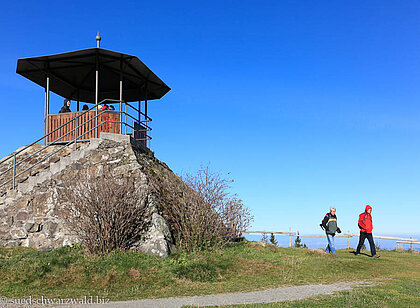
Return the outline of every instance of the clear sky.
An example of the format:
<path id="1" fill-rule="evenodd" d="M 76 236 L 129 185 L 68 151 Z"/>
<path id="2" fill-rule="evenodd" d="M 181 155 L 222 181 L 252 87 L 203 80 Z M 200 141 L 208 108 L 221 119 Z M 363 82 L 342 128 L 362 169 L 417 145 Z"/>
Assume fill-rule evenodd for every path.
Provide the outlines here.
<path id="1" fill-rule="evenodd" d="M 44 92 L 42 88 L 15 73 L 17 58 L 51 54 L 96 46 L 95 36 L 98 29 L 102 37 L 101 47 L 136 55 L 173 89 L 163 99 L 149 104 L 149 113 L 153 119 L 152 148 L 158 158 L 164 161 L 177 173 L 196 170 L 202 164 L 209 163 L 214 170 L 230 172 L 235 181 L 233 188 L 255 214 L 253 229 L 285 231 L 290 227 L 303 233 L 321 233 L 319 223 L 330 206 L 336 206 L 340 227 L 358 233 L 357 217 L 368 203 L 373 206 L 374 234 L 420 234 L 420 3 L 416 1 L 214 1 L 187 1 L 0 1 L 0 101 L 3 115 L 0 124 L 0 156 L 5 156 L 20 146 L 30 143 L 43 135 Z M 62 98 L 53 96 L 52 112 L 62 105 Z"/>

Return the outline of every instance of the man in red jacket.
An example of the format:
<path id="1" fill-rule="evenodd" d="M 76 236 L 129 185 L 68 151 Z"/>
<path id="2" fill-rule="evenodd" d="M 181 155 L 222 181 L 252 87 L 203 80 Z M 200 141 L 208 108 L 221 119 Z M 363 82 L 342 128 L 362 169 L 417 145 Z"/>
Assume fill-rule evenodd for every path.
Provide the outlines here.
<path id="1" fill-rule="evenodd" d="M 360 229 L 360 234 L 359 241 L 355 255 L 360 255 L 360 251 L 364 243 L 366 238 L 368 239 L 370 247 L 372 257 L 377 258 L 381 257 L 380 256 L 376 254 L 376 250 L 375 245 L 373 240 L 372 231 L 373 228 L 371 212 L 372 212 L 372 207 L 368 205 L 366 205 L 366 207 L 365 212 L 359 215 L 358 225 Z"/>

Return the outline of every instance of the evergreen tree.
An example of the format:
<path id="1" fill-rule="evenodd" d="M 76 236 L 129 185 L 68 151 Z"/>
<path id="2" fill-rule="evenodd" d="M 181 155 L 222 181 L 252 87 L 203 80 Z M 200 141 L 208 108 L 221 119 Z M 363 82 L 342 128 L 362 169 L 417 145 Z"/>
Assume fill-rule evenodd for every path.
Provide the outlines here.
<path id="1" fill-rule="evenodd" d="M 300 237 L 299 236 L 299 232 L 296 234 L 298 234 L 295 240 L 295 242 L 294 246 L 297 248 L 307 248 L 306 244 L 302 244 L 301 241 Z"/>
<path id="2" fill-rule="evenodd" d="M 278 242 L 275 238 L 274 234 L 272 232 L 270 238 L 270 243 L 271 243 L 277 246 L 278 244 Z"/>

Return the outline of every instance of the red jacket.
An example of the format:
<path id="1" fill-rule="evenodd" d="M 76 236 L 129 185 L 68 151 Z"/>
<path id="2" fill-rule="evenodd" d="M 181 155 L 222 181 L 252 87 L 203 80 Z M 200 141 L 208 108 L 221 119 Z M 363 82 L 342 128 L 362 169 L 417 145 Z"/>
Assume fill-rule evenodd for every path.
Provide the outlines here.
<path id="1" fill-rule="evenodd" d="M 371 214 L 367 212 L 368 210 L 373 208 L 367 204 L 366 207 L 365 212 L 359 215 L 359 217 L 358 224 L 361 232 L 373 233 L 372 232 L 373 226 L 372 222 L 372 218 Z"/>

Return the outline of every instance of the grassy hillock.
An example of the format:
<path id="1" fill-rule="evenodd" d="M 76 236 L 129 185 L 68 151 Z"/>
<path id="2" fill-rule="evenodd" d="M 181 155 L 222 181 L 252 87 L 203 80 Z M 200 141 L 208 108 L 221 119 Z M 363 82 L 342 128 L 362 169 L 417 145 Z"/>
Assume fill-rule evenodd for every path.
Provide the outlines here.
<path id="1" fill-rule="evenodd" d="M 0 248 L 0 295 L 10 297 L 34 296 L 55 297 L 71 297 L 94 296 L 116 300 L 208 294 L 258 290 L 285 285 L 299 285 L 342 281 L 375 280 L 386 291 L 388 284 L 393 283 L 398 287 L 401 283 L 406 285 L 408 292 L 418 292 L 420 279 L 420 254 L 414 252 L 380 251 L 382 258 L 376 259 L 365 256 L 356 257 L 348 250 L 338 250 L 338 258 L 319 251 L 299 248 L 264 247 L 252 242 L 243 242 L 215 251 L 191 254 L 179 254 L 167 259 L 162 259 L 131 251 L 116 251 L 106 255 L 91 255 L 79 247 L 66 247 L 47 252 L 43 252 L 28 248 Z"/>

